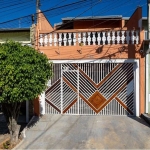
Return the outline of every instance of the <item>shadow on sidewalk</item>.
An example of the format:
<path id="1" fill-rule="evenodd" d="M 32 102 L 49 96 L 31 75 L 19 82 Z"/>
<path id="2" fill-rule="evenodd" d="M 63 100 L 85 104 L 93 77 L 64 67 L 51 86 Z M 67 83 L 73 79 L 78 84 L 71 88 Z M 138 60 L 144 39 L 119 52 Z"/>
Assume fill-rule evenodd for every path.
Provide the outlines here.
<path id="1" fill-rule="evenodd" d="M 150 128 L 150 126 L 143 118 L 139 117 L 135 117 L 127 116 L 130 118 L 146 126 Z"/>

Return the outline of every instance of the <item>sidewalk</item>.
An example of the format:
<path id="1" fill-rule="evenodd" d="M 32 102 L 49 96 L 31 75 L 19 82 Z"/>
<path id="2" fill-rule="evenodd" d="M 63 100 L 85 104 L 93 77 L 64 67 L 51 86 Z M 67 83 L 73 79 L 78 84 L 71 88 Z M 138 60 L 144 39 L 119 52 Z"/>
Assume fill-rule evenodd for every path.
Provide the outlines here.
<path id="1" fill-rule="evenodd" d="M 26 137 L 23 141 L 16 149 L 45 149 L 150 149 L 150 134 L 149 125 L 142 119 L 138 117 L 116 116 L 88 116 L 54 115 L 45 115 L 40 118 L 33 118 L 31 126 L 26 132 Z"/>

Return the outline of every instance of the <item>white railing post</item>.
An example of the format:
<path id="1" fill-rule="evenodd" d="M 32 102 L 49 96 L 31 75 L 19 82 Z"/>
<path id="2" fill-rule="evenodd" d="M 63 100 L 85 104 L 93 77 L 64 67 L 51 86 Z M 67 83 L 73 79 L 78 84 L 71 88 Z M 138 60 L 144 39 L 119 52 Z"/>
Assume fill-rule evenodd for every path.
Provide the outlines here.
<path id="1" fill-rule="evenodd" d="M 66 46 L 67 40 L 66 36 L 67 34 L 68 33 L 64 33 L 64 37 L 63 42 L 64 42 L 64 46 Z"/>
<path id="2" fill-rule="evenodd" d="M 47 33 L 44 37 L 44 45 L 47 46 L 48 42 L 48 40 Z"/>
<path id="3" fill-rule="evenodd" d="M 83 45 L 86 45 L 86 33 L 84 31 L 83 36 Z"/>
<path id="4" fill-rule="evenodd" d="M 71 33 L 69 33 L 69 39 L 68 37 L 69 46 L 71 46 Z"/>
<path id="5" fill-rule="evenodd" d="M 112 44 L 115 44 L 115 31 L 112 31 Z"/>
<path id="6" fill-rule="evenodd" d="M 104 46 L 105 44 L 106 40 L 106 36 L 105 33 L 107 32 L 102 32 L 102 40 Z"/>
<path id="7" fill-rule="evenodd" d="M 131 33 L 131 43 L 134 44 L 134 40 L 135 38 L 134 34 L 134 30 L 132 30 Z"/>
<path id="8" fill-rule="evenodd" d="M 121 40 L 120 35 L 120 31 L 117 31 L 117 44 L 120 44 L 120 38 Z"/>
<path id="9" fill-rule="evenodd" d="M 76 33 L 73 33 L 73 42 L 75 46 L 76 44 Z"/>
<path id="10" fill-rule="evenodd" d="M 109 30 L 107 33 L 107 37 L 108 45 L 110 44 L 111 38 Z"/>
<path id="11" fill-rule="evenodd" d="M 52 40 L 53 42 L 52 37 L 52 33 L 50 33 L 49 36 L 49 46 L 52 46 Z"/>
<path id="12" fill-rule="evenodd" d="M 59 33 L 59 40 L 58 38 L 59 42 L 59 46 L 63 46 L 61 44 L 62 40 L 62 36 L 61 38 L 62 34 L 63 33 Z"/>
<path id="13" fill-rule="evenodd" d="M 88 45 L 90 45 L 91 39 L 90 34 L 92 33 L 88 32 Z"/>
<path id="14" fill-rule="evenodd" d="M 98 38 L 97 36 L 98 45 L 100 45 L 100 39 L 101 41 L 100 32 L 98 32 Z"/>
<path id="15" fill-rule="evenodd" d="M 54 46 L 57 46 L 57 33 L 54 33 Z"/>
<path id="16" fill-rule="evenodd" d="M 124 43 L 125 45 L 125 37 L 124 33 L 125 35 L 125 31 L 120 32 L 122 33 L 121 40 L 123 45 Z"/>
<path id="17" fill-rule="evenodd" d="M 43 46 L 43 34 L 40 34 L 40 41 L 39 39 L 40 46 Z"/>
<path id="18" fill-rule="evenodd" d="M 93 45 L 95 45 L 96 40 L 95 33 L 97 32 L 92 32 L 93 36 L 92 41 L 93 41 Z"/>
<path id="19" fill-rule="evenodd" d="M 81 42 L 81 33 L 78 33 L 78 46 Z"/>

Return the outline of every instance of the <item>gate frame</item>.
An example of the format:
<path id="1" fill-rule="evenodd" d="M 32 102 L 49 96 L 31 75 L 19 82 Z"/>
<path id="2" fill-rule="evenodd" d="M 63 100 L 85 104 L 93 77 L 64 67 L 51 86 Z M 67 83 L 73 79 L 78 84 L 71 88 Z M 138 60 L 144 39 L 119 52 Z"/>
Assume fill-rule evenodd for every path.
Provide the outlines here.
<path id="1" fill-rule="evenodd" d="M 139 77 L 139 59 L 87 59 L 83 60 L 51 60 L 52 62 L 56 64 L 57 63 L 61 64 L 61 68 L 63 67 L 62 66 L 63 63 L 70 63 L 68 64 L 73 63 L 133 63 L 134 65 L 134 99 L 135 113 L 134 111 L 135 115 L 136 116 L 140 116 L 139 105 L 140 104 L 139 99 L 139 95 L 140 97 L 139 92 L 140 94 L 139 87 L 139 80 L 140 82 Z M 62 88 L 63 88 L 61 84 L 61 104 L 62 102 L 62 95 L 63 93 Z M 61 70 L 61 82 L 62 84 L 62 75 L 63 71 Z M 45 102 L 45 100 L 43 97 L 42 101 L 44 100 Z M 62 108 L 61 109 L 61 115 L 62 113 Z M 78 80 L 77 82 L 79 82 Z M 43 102 L 42 104 L 44 104 Z M 60 106 L 62 107 L 62 105 Z M 41 106 L 40 108 L 42 108 Z"/>

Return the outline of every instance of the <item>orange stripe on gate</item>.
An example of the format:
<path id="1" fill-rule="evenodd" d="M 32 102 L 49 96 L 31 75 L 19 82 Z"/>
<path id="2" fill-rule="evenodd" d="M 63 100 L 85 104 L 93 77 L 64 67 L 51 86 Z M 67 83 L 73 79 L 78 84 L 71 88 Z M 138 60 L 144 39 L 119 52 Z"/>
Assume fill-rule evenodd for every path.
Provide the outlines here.
<path id="1" fill-rule="evenodd" d="M 50 90 L 58 84 L 61 80 L 60 79 L 54 83 L 45 93 L 47 94 Z"/>
<path id="2" fill-rule="evenodd" d="M 48 103 L 55 109 L 59 112 L 61 112 L 56 106 L 46 99 L 44 100 Z"/>
<path id="3" fill-rule="evenodd" d="M 99 110 L 99 113 L 112 99 L 113 101 L 113 97 L 114 99 L 120 91 L 121 93 L 121 89 L 122 91 L 123 89 L 133 78 L 134 77 L 130 78 L 127 82 L 128 83 L 126 83 L 118 90 L 117 91 L 117 92 L 112 95 L 107 101 L 107 102 L 104 103 Z"/>
<path id="4" fill-rule="evenodd" d="M 111 71 L 101 82 L 97 84 L 86 74 L 83 70 L 79 68 L 80 74 L 81 72 L 83 76 L 96 88 L 99 88 L 104 82 L 110 78 L 110 76 L 114 74 L 116 70 L 120 68 L 123 64 L 121 64 L 117 65 L 114 69 L 113 67 L 113 71 L 112 69 Z M 74 64 L 73 64 L 77 69 L 78 67 L 78 65 Z"/>
<path id="5" fill-rule="evenodd" d="M 72 102 L 71 103 L 71 104 L 67 106 L 67 108 L 62 112 L 64 113 L 71 108 L 71 106 L 75 104 L 77 102 L 77 98 Z"/>
<path id="6" fill-rule="evenodd" d="M 70 88 L 76 92 L 77 92 L 77 89 L 73 86 L 72 86 L 68 80 L 64 77 L 63 76 L 63 80 L 67 83 Z"/>
<path id="7" fill-rule="evenodd" d="M 132 116 L 133 114 L 133 113 L 121 100 L 117 97 L 114 98 L 128 111 Z"/>

